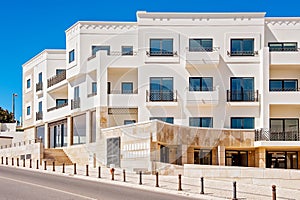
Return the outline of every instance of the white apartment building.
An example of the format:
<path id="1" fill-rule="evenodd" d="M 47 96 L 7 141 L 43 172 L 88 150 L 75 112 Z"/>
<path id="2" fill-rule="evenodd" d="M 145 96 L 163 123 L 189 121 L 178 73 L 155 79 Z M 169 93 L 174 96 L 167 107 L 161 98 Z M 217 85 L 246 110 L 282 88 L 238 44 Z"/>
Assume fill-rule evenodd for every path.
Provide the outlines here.
<path id="1" fill-rule="evenodd" d="M 77 22 L 66 31 L 66 50 L 45 50 L 23 65 L 23 116 L 25 133 L 31 137 L 39 137 L 43 138 L 45 148 L 63 148 L 71 159 L 89 159 L 94 158 L 94 162 L 130 167 L 129 161 L 135 161 L 135 167 L 153 169 L 152 161 L 180 164 L 184 163 L 290 168 L 300 168 L 299 152 L 300 148 L 299 137 L 300 95 L 298 83 L 300 78 L 300 52 L 298 46 L 300 39 L 300 18 L 267 18 L 264 13 L 159 13 L 137 12 L 137 22 Z M 220 142 L 224 136 L 211 136 L 207 134 L 198 144 L 192 143 L 195 131 L 222 133 L 229 138 L 223 145 L 212 143 L 205 145 L 205 141 L 211 137 Z M 181 130 L 180 142 L 152 136 L 152 128 L 164 135 L 171 135 L 174 127 Z M 171 129 L 156 129 L 161 126 L 160 122 L 146 122 L 155 119 L 176 125 L 163 124 Z M 138 132 L 136 137 L 123 131 L 129 128 Z M 142 133 L 147 133 L 147 140 L 141 143 L 136 141 L 145 139 Z M 229 142 L 240 138 L 237 143 Z M 252 134 L 246 137 L 242 134 Z M 183 138 L 189 138 L 185 143 Z"/>

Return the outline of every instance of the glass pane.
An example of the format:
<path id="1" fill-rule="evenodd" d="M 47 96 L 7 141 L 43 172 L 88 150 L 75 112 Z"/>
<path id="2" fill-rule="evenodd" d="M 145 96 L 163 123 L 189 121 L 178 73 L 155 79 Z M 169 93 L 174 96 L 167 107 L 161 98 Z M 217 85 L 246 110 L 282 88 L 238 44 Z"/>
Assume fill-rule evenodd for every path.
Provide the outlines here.
<path id="1" fill-rule="evenodd" d="M 133 83 L 122 83 L 122 93 L 125 94 L 129 94 L 133 93 Z"/>
<path id="2" fill-rule="evenodd" d="M 243 96 L 243 100 L 246 101 L 253 101 L 255 99 L 254 86 L 254 79 L 252 78 L 244 78 L 241 80 L 243 80 L 242 84 L 243 94 L 242 94 Z"/>
<path id="3" fill-rule="evenodd" d="M 166 53 L 167 55 L 170 54 L 172 55 L 173 53 L 173 39 L 163 39 L 162 42 L 162 49 L 165 55 Z"/>
<path id="4" fill-rule="evenodd" d="M 161 91 L 161 78 L 150 78 L 150 101 L 157 101 L 161 100 L 160 89 Z"/>
<path id="5" fill-rule="evenodd" d="M 122 55 L 133 55 L 133 47 L 131 46 L 123 46 L 122 49 Z"/>
<path id="6" fill-rule="evenodd" d="M 78 86 L 74 88 L 74 99 L 78 99 L 79 97 L 79 86 Z"/>
<path id="7" fill-rule="evenodd" d="M 37 111 L 42 112 L 42 102 L 39 102 L 39 110 Z"/>
<path id="8" fill-rule="evenodd" d="M 297 81 L 295 80 L 285 80 L 284 83 L 284 91 L 296 91 L 297 89 Z"/>
<path id="9" fill-rule="evenodd" d="M 62 74 L 62 73 L 66 71 L 63 69 L 56 69 L 56 75 Z"/>
<path id="10" fill-rule="evenodd" d="M 270 86 L 270 91 L 282 91 L 283 88 L 282 81 L 278 80 L 270 80 L 270 81 L 269 84 L 270 82 L 269 88 Z"/>
<path id="11" fill-rule="evenodd" d="M 242 122 L 241 118 L 231 118 L 231 128 L 235 129 L 233 128 L 238 129 L 242 127 Z"/>
<path id="12" fill-rule="evenodd" d="M 250 54 L 251 53 L 253 53 L 254 49 L 254 39 L 244 39 L 243 42 L 243 51 Z"/>
<path id="13" fill-rule="evenodd" d="M 162 78 L 161 93 L 162 91 L 162 100 L 167 101 L 172 101 L 173 99 L 173 78 Z"/>
<path id="14" fill-rule="evenodd" d="M 107 55 L 110 55 L 110 46 L 92 46 L 92 55 L 96 55 L 96 52 L 100 51 L 98 50 L 103 50 L 107 51 Z"/>
<path id="15" fill-rule="evenodd" d="M 299 130 L 298 125 L 299 121 L 298 123 L 298 119 L 285 119 L 285 131 L 286 133 L 291 132 L 298 133 Z"/>
<path id="16" fill-rule="evenodd" d="M 124 125 L 126 125 L 136 123 L 136 121 L 134 120 L 124 120 Z"/>
<path id="17" fill-rule="evenodd" d="M 91 119 L 92 117 L 91 122 L 92 120 L 91 125 L 91 142 L 96 142 L 96 130 L 97 128 L 96 125 L 97 127 L 96 122 L 96 113 L 94 110 L 91 114 Z"/>
<path id="18" fill-rule="evenodd" d="M 234 54 L 239 54 L 242 50 L 242 40 L 236 39 L 232 39 L 231 42 L 231 52 L 234 56 Z"/>
<path id="19" fill-rule="evenodd" d="M 204 50 L 207 51 L 212 51 L 212 39 L 202 39 L 201 41 L 201 45 Z"/>
<path id="20" fill-rule="evenodd" d="M 84 113 L 83 115 L 77 116 L 73 118 L 73 144 L 82 144 L 86 143 L 86 116 Z"/>
<path id="21" fill-rule="evenodd" d="M 197 77 L 190 77 L 189 80 L 189 91 L 200 91 L 200 81 L 201 79 Z"/>
<path id="22" fill-rule="evenodd" d="M 213 128 L 212 127 L 212 118 L 210 117 L 204 117 L 206 118 L 202 118 L 201 121 L 201 127 Z"/>
<path id="23" fill-rule="evenodd" d="M 281 51 L 282 49 L 282 44 L 280 43 L 269 43 L 269 50 L 272 51 Z"/>
<path id="24" fill-rule="evenodd" d="M 202 91 L 213 91 L 213 78 L 211 77 L 204 77 L 206 78 L 202 78 Z"/>
<path id="25" fill-rule="evenodd" d="M 283 132 L 284 129 L 283 124 L 283 120 L 277 119 L 271 119 L 270 122 L 270 126 L 271 132 Z"/>
<path id="26" fill-rule="evenodd" d="M 201 44 L 200 39 L 190 39 L 189 42 L 189 51 L 201 51 Z"/>
<path id="27" fill-rule="evenodd" d="M 150 55 L 156 55 L 161 54 L 162 50 L 161 49 L 161 40 L 159 39 L 150 39 Z"/>
<path id="28" fill-rule="evenodd" d="M 297 49 L 297 43 L 283 43 L 283 47 L 285 51 L 296 51 Z"/>
<path id="29" fill-rule="evenodd" d="M 232 101 L 238 101 L 242 100 L 243 96 L 242 98 L 242 79 L 240 78 L 231 78 L 231 89 L 230 93 L 231 91 L 230 97 Z"/>
<path id="30" fill-rule="evenodd" d="M 200 127 L 201 123 L 200 124 L 201 121 L 199 117 L 190 117 L 189 120 L 189 126 L 196 127 Z"/>
<path id="31" fill-rule="evenodd" d="M 92 93 L 95 94 L 97 93 L 97 82 L 93 82 L 92 85 Z"/>
<path id="32" fill-rule="evenodd" d="M 42 73 L 43 72 L 39 73 L 38 78 L 40 84 L 42 81 Z"/>
<path id="33" fill-rule="evenodd" d="M 244 119 L 243 127 L 240 128 L 247 129 L 253 129 L 254 127 L 254 118 L 244 118 Z"/>

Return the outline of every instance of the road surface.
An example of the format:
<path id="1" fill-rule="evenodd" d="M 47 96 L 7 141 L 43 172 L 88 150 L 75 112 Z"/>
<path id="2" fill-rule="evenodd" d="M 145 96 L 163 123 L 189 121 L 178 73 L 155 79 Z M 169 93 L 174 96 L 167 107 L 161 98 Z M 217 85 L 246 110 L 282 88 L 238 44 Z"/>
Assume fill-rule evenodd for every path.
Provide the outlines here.
<path id="1" fill-rule="evenodd" d="M 102 200 L 192 200 L 192 198 L 167 194 L 159 193 L 132 188 L 85 180 L 64 176 L 60 176 L 25 170 L 14 168 L 0 166 L 0 200 L 55 200 L 53 199 L 62 200 L 69 200 L 74 199 L 82 200 L 84 199 L 93 200 L 97 199 Z"/>

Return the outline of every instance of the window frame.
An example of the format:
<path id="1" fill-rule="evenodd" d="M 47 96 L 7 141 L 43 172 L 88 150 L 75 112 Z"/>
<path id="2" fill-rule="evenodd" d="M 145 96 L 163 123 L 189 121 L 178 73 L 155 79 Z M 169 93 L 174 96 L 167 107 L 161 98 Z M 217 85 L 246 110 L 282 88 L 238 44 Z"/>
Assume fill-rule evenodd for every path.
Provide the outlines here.
<path id="1" fill-rule="evenodd" d="M 121 55 L 124 56 L 133 56 L 133 46 L 121 46 Z M 126 52 L 123 50 L 127 48 L 128 48 L 132 49 L 128 52 Z"/>
<path id="2" fill-rule="evenodd" d="M 97 82 L 92 82 L 91 85 L 91 93 L 93 94 L 97 94 Z"/>
<path id="3" fill-rule="evenodd" d="M 124 94 L 133 94 L 133 82 L 122 82 L 121 85 L 121 93 Z M 124 87 L 122 87 L 126 85 L 130 85 L 131 86 L 131 90 L 127 90 L 129 91 L 123 89 L 125 88 Z"/>
<path id="4" fill-rule="evenodd" d="M 31 88 L 31 79 L 30 78 L 26 80 L 26 88 L 29 89 Z"/>
<path id="5" fill-rule="evenodd" d="M 269 82 L 269 92 L 278 92 L 293 91 L 298 91 L 298 79 L 270 79 Z M 285 82 L 287 81 L 295 81 L 296 85 L 296 86 L 295 90 L 286 90 L 285 87 Z M 271 82 L 275 82 L 276 81 L 281 82 L 281 90 L 271 89 Z"/>
<path id="6" fill-rule="evenodd" d="M 209 92 L 213 91 L 213 77 L 189 77 L 189 92 Z M 200 79 L 199 80 L 200 82 L 199 89 L 198 91 L 196 87 L 196 89 L 192 87 L 191 82 L 191 80 L 195 79 L 194 80 Z M 208 89 L 204 90 L 203 81 L 205 82 L 204 79 L 211 79 L 211 86 L 209 87 L 205 87 Z"/>
<path id="7" fill-rule="evenodd" d="M 213 50 L 213 38 L 189 38 L 189 52 L 212 52 Z M 196 41 L 199 40 L 199 45 L 200 45 L 199 47 L 194 47 L 195 49 L 191 48 L 191 43 L 192 41 Z M 205 40 L 210 40 L 211 42 L 211 47 L 203 47 L 202 44 L 203 46 L 203 41 Z M 199 48 L 197 49 L 195 48 Z"/>
<path id="8" fill-rule="evenodd" d="M 255 117 L 231 117 L 230 120 L 231 124 L 230 128 L 231 126 L 231 129 L 255 129 Z M 253 128 L 244 128 L 245 121 L 244 123 L 245 118 L 246 119 L 252 119 L 253 121 Z M 242 127 L 238 128 L 236 127 L 232 127 L 233 123 L 232 123 L 234 119 L 239 119 L 243 121 L 241 121 Z"/>
<path id="9" fill-rule="evenodd" d="M 150 49 L 149 54 L 151 56 L 174 56 L 174 38 L 150 38 L 149 41 L 149 51 Z M 172 41 L 171 51 L 166 51 L 166 50 L 163 45 L 164 40 L 165 41 L 169 41 L 168 40 Z M 159 47 L 160 45 L 159 49 L 152 47 L 152 41 L 159 41 Z M 157 49 L 154 51 L 152 50 Z M 160 51 L 157 51 L 158 50 Z"/>
<path id="10" fill-rule="evenodd" d="M 231 38 L 230 41 L 230 56 L 255 56 L 255 38 Z M 233 51 L 233 43 L 234 41 L 238 41 L 238 40 L 242 41 L 241 48 L 243 50 L 239 51 Z M 252 42 L 252 51 L 245 51 L 244 48 L 245 44 L 244 43 L 245 41 L 249 41 L 251 40 Z"/>
<path id="11" fill-rule="evenodd" d="M 189 126 L 192 127 L 196 127 L 209 128 L 213 128 L 213 117 L 189 117 Z M 191 125 L 191 121 L 193 120 L 199 120 L 199 126 L 197 126 Z M 208 119 L 210 120 L 210 126 L 203 126 L 203 125 L 204 120 Z"/>
<path id="12" fill-rule="evenodd" d="M 298 51 L 298 43 L 296 42 L 268 42 L 269 52 L 293 52 Z M 295 46 L 295 48 L 287 48 L 284 46 L 288 44 L 294 44 Z M 278 48 L 274 48 L 274 46 L 272 49 L 271 45 L 279 45 L 282 47 Z"/>
<path id="13" fill-rule="evenodd" d="M 71 62 L 75 61 L 75 49 L 74 49 L 70 51 L 69 52 L 69 63 L 73 63 Z"/>
<path id="14" fill-rule="evenodd" d="M 27 106 L 26 109 L 26 115 L 29 116 L 31 115 L 31 106 Z"/>
<path id="15" fill-rule="evenodd" d="M 167 123 L 174 124 L 174 117 L 150 117 L 149 120 L 156 120 L 154 119 Z M 171 120 L 171 122 L 168 122 L 168 120 Z"/>
<path id="16" fill-rule="evenodd" d="M 91 50 L 92 52 L 92 56 L 96 56 L 96 53 L 101 50 L 106 51 L 107 51 L 107 55 L 111 55 L 110 54 L 111 49 L 110 51 L 110 45 L 92 45 Z M 99 49 L 96 49 L 97 48 Z"/>

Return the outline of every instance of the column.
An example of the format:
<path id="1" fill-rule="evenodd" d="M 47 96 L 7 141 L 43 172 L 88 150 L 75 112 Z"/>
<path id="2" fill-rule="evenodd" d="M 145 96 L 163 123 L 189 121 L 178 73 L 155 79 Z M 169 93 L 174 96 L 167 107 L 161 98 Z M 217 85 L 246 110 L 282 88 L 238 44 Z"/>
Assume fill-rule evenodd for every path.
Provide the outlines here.
<path id="1" fill-rule="evenodd" d="M 91 120 L 92 122 L 91 117 L 91 111 L 88 110 L 86 113 L 86 144 L 90 143 L 91 141 L 91 124 L 92 126 Z"/>
<path id="2" fill-rule="evenodd" d="M 45 123 L 44 128 L 44 138 L 45 142 L 44 140 L 45 148 L 45 149 L 49 148 L 50 140 L 49 136 L 50 136 L 49 128 L 48 123 Z"/>
<path id="3" fill-rule="evenodd" d="M 181 146 L 182 162 L 182 165 L 187 164 L 188 164 L 188 146 L 183 144 Z"/>
<path id="4" fill-rule="evenodd" d="M 225 166 L 225 146 L 218 146 L 218 162 L 219 166 Z"/>
<path id="5" fill-rule="evenodd" d="M 261 168 L 265 168 L 266 166 L 266 149 L 262 148 L 259 148 L 258 151 L 258 167 Z"/>
<path id="6" fill-rule="evenodd" d="M 73 143 L 73 121 L 71 116 L 68 116 L 67 119 L 67 139 L 68 137 L 67 142 L 67 146 L 70 147 Z"/>

